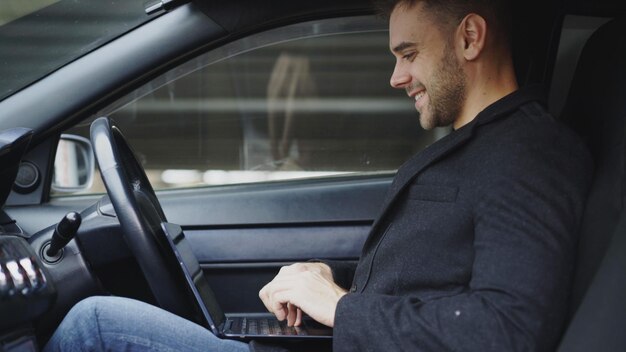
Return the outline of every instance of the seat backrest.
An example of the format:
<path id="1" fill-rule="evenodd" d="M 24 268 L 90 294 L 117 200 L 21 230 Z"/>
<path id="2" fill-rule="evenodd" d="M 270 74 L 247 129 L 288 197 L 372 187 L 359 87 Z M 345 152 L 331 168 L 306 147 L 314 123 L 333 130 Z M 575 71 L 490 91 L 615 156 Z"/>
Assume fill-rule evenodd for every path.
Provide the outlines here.
<path id="1" fill-rule="evenodd" d="M 603 257 L 622 210 L 626 191 L 625 185 L 626 109 L 626 26 L 624 20 L 614 20 L 600 27 L 590 38 L 583 49 L 561 118 L 582 136 L 591 151 L 595 165 L 594 180 L 589 193 L 581 230 L 575 280 L 572 298 L 573 309 L 578 306 Z"/>
<path id="2" fill-rule="evenodd" d="M 623 344 L 626 333 L 621 332 L 626 323 L 626 292 L 623 285 L 626 280 L 626 264 L 620 265 L 626 257 L 626 248 L 618 248 L 624 245 L 623 234 L 626 230 L 626 216 L 624 212 L 624 201 L 626 193 L 626 170 L 626 20 L 616 19 L 604 25 L 593 34 L 583 49 L 561 119 L 575 129 L 585 140 L 594 158 L 595 168 L 594 180 L 590 190 L 580 233 L 579 249 L 571 299 L 571 321 L 560 348 L 564 351 L 584 350 L 590 346 L 584 342 L 612 339 L 618 344 Z M 607 310 L 596 309 L 607 302 L 612 302 L 617 305 Z M 594 329 L 588 329 L 587 324 L 594 324 Z M 595 345 L 594 351 L 602 345 Z"/>
<path id="3" fill-rule="evenodd" d="M 624 330 L 626 326 L 626 210 L 621 216 L 605 255 L 573 318 L 570 322 L 559 346 L 558 352 L 616 351 L 626 351 L 626 334 Z"/>

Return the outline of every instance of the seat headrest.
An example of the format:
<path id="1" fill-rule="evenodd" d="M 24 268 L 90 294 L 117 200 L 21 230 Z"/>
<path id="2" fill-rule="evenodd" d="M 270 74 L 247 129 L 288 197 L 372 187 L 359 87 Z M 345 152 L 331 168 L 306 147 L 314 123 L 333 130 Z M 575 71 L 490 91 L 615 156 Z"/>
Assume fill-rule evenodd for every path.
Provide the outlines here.
<path id="1" fill-rule="evenodd" d="M 605 151 L 604 144 L 614 144 L 618 141 L 623 141 L 625 136 L 626 108 L 626 19 L 615 19 L 602 26 L 591 36 L 583 49 L 562 115 L 562 120 L 569 125 L 581 135 L 588 145 L 594 158 L 602 157 Z M 600 159 L 595 163 L 601 163 Z"/>

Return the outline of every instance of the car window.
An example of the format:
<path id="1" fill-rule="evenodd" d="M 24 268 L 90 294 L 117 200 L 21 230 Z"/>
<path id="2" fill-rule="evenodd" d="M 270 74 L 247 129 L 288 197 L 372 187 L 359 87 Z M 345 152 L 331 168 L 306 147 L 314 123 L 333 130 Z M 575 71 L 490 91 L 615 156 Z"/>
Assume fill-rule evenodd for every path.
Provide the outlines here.
<path id="1" fill-rule="evenodd" d="M 284 27 L 245 38 L 204 54 L 170 71 L 142 87 L 66 133 L 88 137 L 89 123 L 99 116 L 111 116 L 119 125 L 141 161 L 155 189 L 177 188 L 255 182 L 387 172 L 393 173 L 411 155 L 448 133 L 447 129 L 422 131 L 415 108 L 405 92 L 391 89 L 389 80 L 393 65 L 393 57 L 388 51 L 387 25 L 371 16 L 317 21 Z M 88 192 L 102 192 L 101 186 L 96 183 Z"/>

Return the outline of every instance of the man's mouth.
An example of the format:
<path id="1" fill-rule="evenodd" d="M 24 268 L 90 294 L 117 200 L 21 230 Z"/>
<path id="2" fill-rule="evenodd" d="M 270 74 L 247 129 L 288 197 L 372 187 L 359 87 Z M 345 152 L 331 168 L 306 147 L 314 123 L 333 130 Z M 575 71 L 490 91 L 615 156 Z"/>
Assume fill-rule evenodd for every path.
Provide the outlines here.
<path id="1" fill-rule="evenodd" d="M 409 92 L 409 97 L 413 97 L 415 101 L 415 107 L 420 113 L 425 103 L 425 99 L 424 99 L 427 95 L 426 89 L 422 88 L 418 88 L 420 89 L 413 90 L 410 94 Z"/>
<path id="2" fill-rule="evenodd" d="M 425 96 L 426 92 L 425 91 L 421 91 L 417 93 L 414 97 L 414 98 L 416 102 L 420 100 L 421 98 Z"/>

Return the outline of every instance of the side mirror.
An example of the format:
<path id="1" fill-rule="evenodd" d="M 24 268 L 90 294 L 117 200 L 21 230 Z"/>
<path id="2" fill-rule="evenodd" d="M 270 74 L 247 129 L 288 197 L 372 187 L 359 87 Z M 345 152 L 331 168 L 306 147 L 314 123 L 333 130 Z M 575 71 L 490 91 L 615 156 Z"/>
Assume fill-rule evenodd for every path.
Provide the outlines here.
<path id="1" fill-rule="evenodd" d="M 54 173 L 51 187 L 55 192 L 69 193 L 73 193 L 86 190 L 92 186 L 93 178 L 95 171 L 95 162 L 92 147 L 90 141 L 86 138 L 79 136 L 66 134 L 62 134 L 58 144 L 54 165 Z"/>

